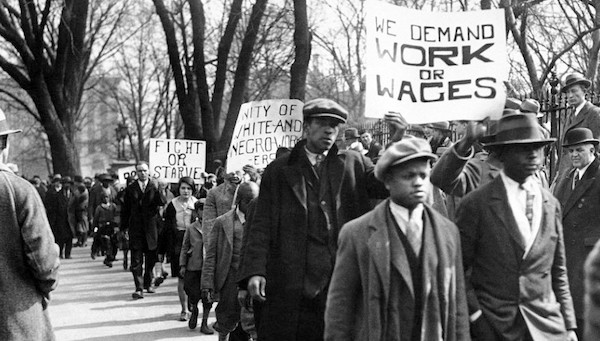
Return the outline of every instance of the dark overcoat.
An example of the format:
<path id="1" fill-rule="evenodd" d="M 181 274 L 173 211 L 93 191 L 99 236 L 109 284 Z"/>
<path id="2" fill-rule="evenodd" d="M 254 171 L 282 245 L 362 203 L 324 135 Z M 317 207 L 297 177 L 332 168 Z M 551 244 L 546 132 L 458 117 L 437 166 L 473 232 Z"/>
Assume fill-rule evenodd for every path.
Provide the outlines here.
<path id="1" fill-rule="evenodd" d="M 146 246 L 148 250 L 156 250 L 158 237 L 157 226 L 155 217 L 158 215 L 159 207 L 165 205 L 165 196 L 160 194 L 157 184 L 154 180 L 149 180 L 143 193 L 137 180 L 132 183 L 125 189 L 123 204 L 121 210 L 121 224 L 120 229 L 129 231 L 129 244 L 131 249 L 143 250 Z"/>
<path id="2" fill-rule="evenodd" d="M 263 340 L 295 340 L 297 329 L 299 305 L 302 295 L 305 270 L 308 226 L 307 193 L 303 167 L 311 167 L 304 150 L 306 141 L 299 141 L 289 155 L 278 158 L 267 167 L 262 177 L 260 190 L 251 230 L 247 235 L 247 243 L 241 266 L 238 273 L 241 280 L 240 285 L 244 288 L 244 281 L 255 275 L 265 276 L 266 280 L 266 301 L 261 313 L 261 321 L 259 334 Z M 333 197 L 332 208 L 334 213 L 333 234 L 337 241 L 337 233 L 343 224 L 369 211 L 369 195 L 388 197 L 385 188 L 374 178 L 372 161 L 355 151 L 340 151 L 333 145 L 326 158 L 329 184 Z"/>
<path id="3" fill-rule="evenodd" d="M 56 192 L 54 188 L 48 190 L 45 199 L 45 206 L 49 222 L 55 237 L 56 241 L 62 242 L 71 238 L 71 239 L 75 236 L 75 232 L 70 223 L 68 217 L 68 208 L 69 200 L 66 196 L 66 190 L 64 186 L 60 191 Z"/>
<path id="4" fill-rule="evenodd" d="M 466 281 L 469 313 L 472 314 L 480 310 L 493 328 L 500 334 L 503 340 L 523 340 L 526 332 L 522 323 L 517 323 L 519 314 L 523 317 L 527 329 L 534 340 L 561 341 L 567 340 L 567 329 L 574 329 L 576 324 L 572 300 L 568 282 L 565 255 L 560 204 L 549 191 L 539 186 L 542 193 L 542 218 L 539 230 L 530 249 L 524 259 L 525 247 L 519 229 L 512 212 L 502 178 L 499 175 L 496 179 L 464 197 L 458 209 L 456 223 L 460 230 L 463 253 L 463 262 L 466 273 L 470 273 Z"/>
<path id="5" fill-rule="evenodd" d="M 583 266 L 586 258 L 600 238 L 600 161 L 597 157 L 588 168 L 573 191 L 572 188 L 574 169 L 556 185 L 554 194 L 561 204 L 562 208 L 562 218 L 567 265 L 570 286 L 577 318 L 583 318 L 584 277 Z"/>
<path id="6" fill-rule="evenodd" d="M 36 190 L 29 182 L 14 174 L 4 165 L 0 163 L 0 224 L 0 234 L 2 238 L 2 247 L 0 247 L 0 306 L 2 310 L 0 314 L 0 340 L 53 340 L 54 337 L 47 308 L 50 292 L 55 289 L 58 283 L 59 251 L 51 231 L 42 202 Z"/>
<path id="7" fill-rule="evenodd" d="M 388 309 L 390 301 L 390 282 L 392 267 L 396 268 L 409 290 L 401 294 L 400 302 L 409 302 L 414 301 L 413 283 L 407 256 L 403 244 L 398 242 L 396 252 L 392 252 L 388 226 L 394 226 L 389 209 L 389 199 L 378 205 L 374 210 L 346 224 L 341 230 L 336 263 L 329 291 L 325 319 L 325 341 L 384 341 L 389 319 L 396 319 Z M 421 341 L 442 340 L 464 341 L 470 339 L 465 287 L 459 232 L 455 225 L 426 204 L 424 212 L 423 271 L 423 317 Z M 400 304 L 400 308 L 408 309 L 409 305 Z"/>

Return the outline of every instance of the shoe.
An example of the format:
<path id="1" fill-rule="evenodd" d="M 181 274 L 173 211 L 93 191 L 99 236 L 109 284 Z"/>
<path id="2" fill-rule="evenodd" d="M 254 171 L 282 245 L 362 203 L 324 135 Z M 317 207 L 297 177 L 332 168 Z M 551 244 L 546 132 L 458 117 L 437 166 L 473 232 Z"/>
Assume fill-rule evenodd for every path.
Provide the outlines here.
<path id="1" fill-rule="evenodd" d="M 132 294 L 132 298 L 135 299 L 141 299 L 145 298 L 143 296 L 143 291 L 139 290 L 137 291 Z"/>
<path id="2" fill-rule="evenodd" d="M 165 271 L 163 271 L 161 276 L 164 280 L 165 279 L 169 276 L 169 273 Z"/>
<path id="3" fill-rule="evenodd" d="M 187 321 L 187 312 L 183 311 L 180 314 L 179 321 Z"/>
<path id="4" fill-rule="evenodd" d="M 200 330 L 200 332 L 207 335 L 211 335 L 215 333 L 213 329 L 207 325 L 207 324 L 206 320 L 203 320 L 202 323 Z"/>
<path id="5" fill-rule="evenodd" d="M 112 262 L 107 260 L 106 258 L 103 263 L 107 266 L 107 267 L 112 268 Z"/>
<path id="6" fill-rule="evenodd" d="M 152 294 L 156 292 L 154 287 L 150 286 L 152 287 L 149 287 L 146 289 L 147 293 L 151 293 Z"/>
<path id="7" fill-rule="evenodd" d="M 91 257 L 94 261 L 96 258 L 96 257 L 95 253 L 92 252 L 91 255 Z"/>
<path id="8" fill-rule="evenodd" d="M 72 259 L 72 257 L 70 256 L 66 256 L 65 259 Z"/>
<path id="9" fill-rule="evenodd" d="M 191 329 L 195 329 L 197 325 L 197 322 L 199 311 L 198 307 L 195 307 L 192 311 L 188 324 L 189 328 Z"/>
<path id="10" fill-rule="evenodd" d="M 155 278 L 154 282 L 154 286 L 157 287 L 161 285 L 164 281 L 164 278 L 162 277 L 157 277 L 159 278 Z"/>

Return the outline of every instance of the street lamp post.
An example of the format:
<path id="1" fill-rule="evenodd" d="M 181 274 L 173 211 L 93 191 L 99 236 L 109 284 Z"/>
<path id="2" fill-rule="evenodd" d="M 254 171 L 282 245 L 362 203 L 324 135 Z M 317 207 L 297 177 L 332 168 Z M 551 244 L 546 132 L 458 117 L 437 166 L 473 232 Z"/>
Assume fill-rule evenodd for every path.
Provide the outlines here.
<path id="1" fill-rule="evenodd" d="M 116 129 L 115 129 L 117 141 L 118 142 L 117 147 L 118 155 L 118 159 L 126 159 L 125 141 L 128 136 L 129 131 L 128 130 L 129 128 L 127 124 L 128 123 L 122 122 L 120 123 L 119 123 Z"/>

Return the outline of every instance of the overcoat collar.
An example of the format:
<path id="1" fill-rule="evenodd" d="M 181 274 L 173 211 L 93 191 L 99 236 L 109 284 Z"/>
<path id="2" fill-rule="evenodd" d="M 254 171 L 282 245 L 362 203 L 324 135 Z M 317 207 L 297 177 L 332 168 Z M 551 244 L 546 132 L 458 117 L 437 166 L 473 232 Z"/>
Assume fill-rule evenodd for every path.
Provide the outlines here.
<path id="1" fill-rule="evenodd" d="M 489 203 L 492 211 L 498 220 L 506 230 L 519 247 L 519 256 L 522 257 L 526 246 L 513 215 L 508 199 L 508 196 L 501 177 L 498 176 L 491 182 L 489 191 L 490 199 Z"/>
<path id="2" fill-rule="evenodd" d="M 563 206 L 563 217 L 567 215 L 568 212 L 583 195 L 590 189 L 594 182 L 597 176 L 600 176 L 600 161 L 597 156 L 596 158 L 588 168 L 581 179 L 579 181 L 576 187 L 572 190 L 570 194 L 566 199 Z M 574 170 L 569 173 L 567 178 L 565 186 L 568 187 L 567 184 L 572 184 L 574 174 Z"/>
<path id="3" fill-rule="evenodd" d="M 565 133 L 566 135 L 566 131 L 581 124 L 587 117 L 589 110 L 589 108 L 592 104 L 588 101 L 586 101 L 586 102 L 576 117 L 573 117 L 573 114 L 571 114 L 572 119 L 566 130 L 565 129 Z M 573 108 L 573 112 L 574 114 L 574 110 Z"/>
<path id="4" fill-rule="evenodd" d="M 307 141 L 304 139 L 297 143 L 290 154 L 287 164 L 282 170 L 294 194 L 304 209 L 307 210 L 307 203 L 306 180 L 303 175 L 303 168 L 311 167 L 304 150 Z M 332 192 L 334 195 L 335 201 L 338 205 L 341 201 L 339 197 L 340 193 L 341 185 L 345 175 L 344 168 L 344 160 L 341 156 L 344 154 L 338 154 L 338 148 L 334 144 L 329 151 L 324 161 L 326 163 L 325 168 L 327 170 Z"/>

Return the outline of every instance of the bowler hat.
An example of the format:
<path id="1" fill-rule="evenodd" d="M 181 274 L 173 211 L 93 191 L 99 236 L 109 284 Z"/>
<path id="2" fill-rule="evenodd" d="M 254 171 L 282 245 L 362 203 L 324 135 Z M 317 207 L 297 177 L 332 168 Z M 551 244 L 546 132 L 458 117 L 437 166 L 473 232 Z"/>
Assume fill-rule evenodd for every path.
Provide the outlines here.
<path id="1" fill-rule="evenodd" d="M 449 122 L 447 121 L 443 121 L 441 122 L 435 122 L 426 124 L 425 126 L 431 128 L 440 130 L 449 131 Z"/>
<path id="2" fill-rule="evenodd" d="M 570 74 L 566 76 L 564 85 L 561 88 L 561 92 L 565 92 L 572 86 L 577 84 L 581 84 L 584 88 L 586 88 L 590 87 L 591 83 L 588 79 L 584 78 L 582 75 L 573 73 L 575 74 Z"/>
<path id="3" fill-rule="evenodd" d="M 344 137 L 345 139 L 360 138 L 360 136 L 357 128 L 347 128 L 344 132 Z"/>
<path id="4" fill-rule="evenodd" d="M 312 118 L 319 117 L 331 118 L 336 120 L 340 123 L 346 123 L 348 115 L 347 111 L 340 105 L 334 101 L 329 99 L 322 98 L 318 98 L 309 101 L 304 104 L 303 111 L 304 120 Z"/>
<path id="5" fill-rule="evenodd" d="M 600 142 L 599 140 L 594 138 L 591 130 L 587 128 L 574 128 L 567 131 L 565 135 L 565 138 L 562 145 L 563 147 L 567 147 L 580 144 L 589 143 L 595 144 L 597 146 Z"/>
<path id="6" fill-rule="evenodd" d="M 0 109 L 0 135 L 7 135 L 9 134 L 18 133 L 22 131 L 21 129 L 10 129 L 5 115 L 3 111 Z"/>
<path id="7" fill-rule="evenodd" d="M 534 114 L 508 114 L 508 115 L 502 116 L 497 125 L 497 131 L 492 140 L 483 142 L 485 147 L 492 147 L 508 145 L 526 144 L 541 145 L 545 145 L 554 142 L 555 138 L 545 139 Z"/>
<path id="8" fill-rule="evenodd" d="M 406 138 L 400 141 L 395 142 L 386 149 L 376 164 L 375 169 L 375 176 L 378 180 L 383 181 L 385 175 L 391 167 L 419 158 L 425 158 L 433 160 L 437 160 L 437 156 L 433 154 L 429 144 L 426 140 L 419 138 Z"/>

